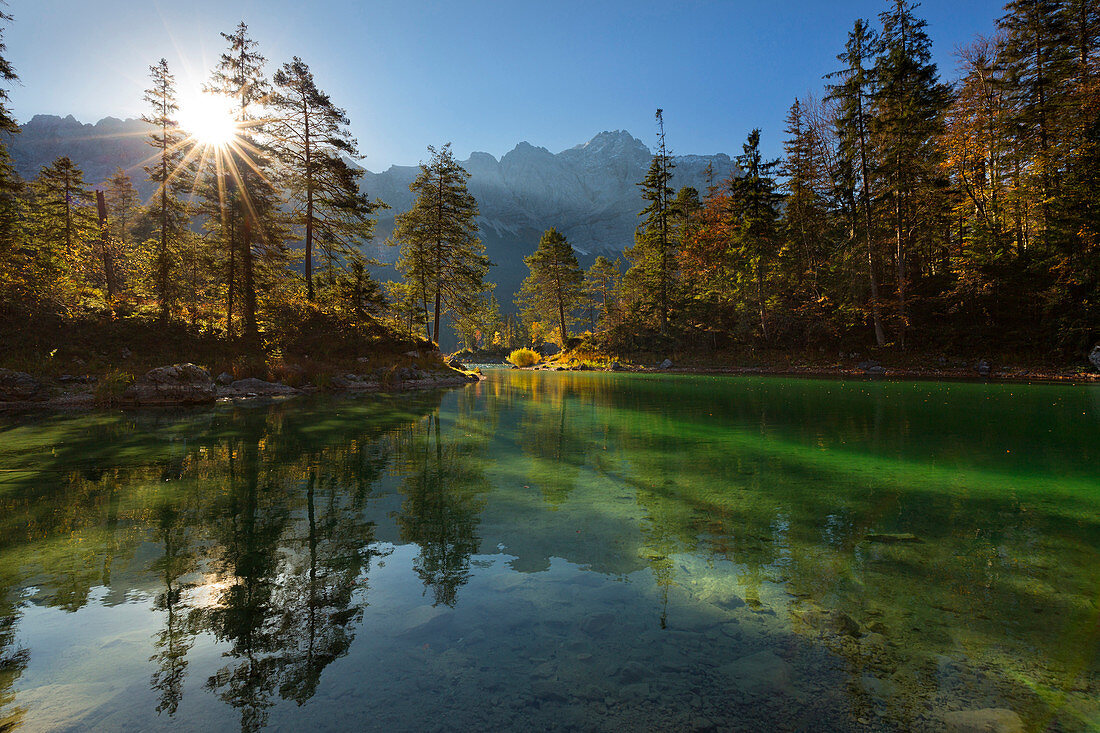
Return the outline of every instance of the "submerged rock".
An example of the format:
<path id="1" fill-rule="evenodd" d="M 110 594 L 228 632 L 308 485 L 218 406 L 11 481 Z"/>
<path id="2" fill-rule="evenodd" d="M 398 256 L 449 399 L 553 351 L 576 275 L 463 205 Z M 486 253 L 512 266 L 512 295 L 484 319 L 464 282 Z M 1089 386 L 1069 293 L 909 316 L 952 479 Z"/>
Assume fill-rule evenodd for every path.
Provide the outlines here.
<path id="1" fill-rule="evenodd" d="M 868 533 L 865 538 L 870 542 L 889 544 L 906 543 L 922 543 L 923 541 L 916 535 L 909 533 Z"/>
<path id="2" fill-rule="evenodd" d="M 1011 710 L 1000 708 L 990 708 L 975 710 L 954 711 L 943 714 L 944 729 L 949 733 L 1023 733 L 1025 727 L 1020 716 Z"/>
<path id="3" fill-rule="evenodd" d="M 720 667 L 721 671 L 728 676 L 735 687 L 743 691 L 754 693 L 772 693 L 785 691 L 790 686 L 791 670 L 790 665 L 771 651 L 762 651 L 741 658 Z"/>
<path id="4" fill-rule="evenodd" d="M 125 390 L 122 396 L 122 402 L 142 406 L 201 404 L 213 402 L 217 396 L 214 381 L 205 369 L 190 363 L 185 363 L 152 369 Z"/>
<path id="5" fill-rule="evenodd" d="M 29 374 L 22 372 L 5 369 L 0 369 L 0 402 L 41 401 L 47 399 L 48 395 L 47 391 L 43 384 Z"/>

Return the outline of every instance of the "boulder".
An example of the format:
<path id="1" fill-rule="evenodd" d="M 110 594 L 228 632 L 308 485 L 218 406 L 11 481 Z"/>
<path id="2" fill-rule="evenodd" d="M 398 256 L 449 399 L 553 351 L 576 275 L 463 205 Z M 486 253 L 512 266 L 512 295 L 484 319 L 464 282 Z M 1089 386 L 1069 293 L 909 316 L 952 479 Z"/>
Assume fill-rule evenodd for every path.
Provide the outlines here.
<path id="1" fill-rule="evenodd" d="M 217 376 L 216 380 L 216 384 L 226 386 L 230 384 L 234 381 L 232 375 L 226 372 L 222 372 Z"/>
<path id="2" fill-rule="evenodd" d="M 869 375 L 883 375 L 886 373 L 886 369 L 880 365 L 877 364 L 864 370 L 865 373 Z"/>
<path id="3" fill-rule="evenodd" d="M 278 396 L 296 394 L 300 391 L 283 383 L 274 383 L 254 378 L 247 378 L 232 382 L 226 389 L 219 392 L 219 396 Z"/>
<path id="4" fill-rule="evenodd" d="M 624 371 L 623 367 L 616 361 L 612 361 L 607 368 L 611 371 Z"/>
<path id="5" fill-rule="evenodd" d="M 976 369 L 980 376 L 986 377 L 990 375 L 991 371 L 991 366 L 988 361 L 984 360 L 977 361 Z"/>
<path id="6" fill-rule="evenodd" d="M 46 388 L 36 379 L 29 374 L 22 372 L 4 369 L 0 369 L 0 402 L 41 401 L 47 399 L 48 395 Z"/>
<path id="7" fill-rule="evenodd" d="M 1100 342 L 1093 347 L 1093 348 L 1088 357 L 1089 360 L 1096 372 L 1100 372 Z"/>
<path id="8" fill-rule="evenodd" d="M 1025 727 L 1021 718 L 1013 711 L 1001 708 L 990 708 L 974 710 L 953 711 L 943 714 L 944 730 L 954 733 L 1023 733 Z"/>
<path id="9" fill-rule="evenodd" d="M 667 358 L 659 365 L 661 369 L 669 369 L 673 366 L 673 362 Z"/>
<path id="10" fill-rule="evenodd" d="M 881 368 L 881 366 L 879 362 L 871 360 L 862 361 L 857 364 L 856 368 L 862 371 L 869 372 L 873 370 Z"/>
<path id="11" fill-rule="evenodd" d="M 561 349 L 557 344 L 549 343 L 544 343 L 538 347 L 539 353 L 544 357 L 552 356 L 560 353 Z"/>
<path id="12" fill-rule="evenodd" d="M 186 363 L 152 369 L 131 385 L 123 393 L 121 402 L 138 405 L 174 405 L 201 404 L 213 402 L 217 396 L 214 381 L 206 370 L 193 364 Z"/>

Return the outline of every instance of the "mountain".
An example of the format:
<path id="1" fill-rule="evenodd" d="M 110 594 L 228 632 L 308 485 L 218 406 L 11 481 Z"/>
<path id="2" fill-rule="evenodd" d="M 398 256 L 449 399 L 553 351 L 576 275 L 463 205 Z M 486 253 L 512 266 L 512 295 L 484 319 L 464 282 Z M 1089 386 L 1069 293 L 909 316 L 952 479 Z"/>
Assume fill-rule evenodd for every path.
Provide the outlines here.
<path id="1" fill-rule="evenodd" d="M 524 141 L 498 160 L 489 153 L 475 152 L 461 164 L 472 174 L 468 186 L 478 201 L 480 234 L 490 258 L 497 266 L 490 271 L 490 279 L 498 284 L 497 296 L 503 308 L 510 309 L 512 297 L 526 273 L 523 257 L 533 252 L 544 230 L 555 226 L 576 248 L 585 267 L 598 255 L 618 256 L 631 243 L 643 204 L 638 187 L 653 156 L 644 143 L 623 130 L 600 133 L 587 142 L 555 154 Z M 81 123 L 71 116 L 36 115 L 11 139 L 10 148 L 16 170 L 28 180 L 59 155 L 67 155 L 85 171 L 85 178 L 93 187 L 107 179 L 118 166 L 128 171 L 139 191 L 147 197 L 153 192 L 141 167 L 152 151 L 143 140 L 150 127 L 141 120 L 106 118 L 94 125 Z M 364 171 L 363 188 L 373 198 L 379 198 L 392 207 L 382 213 L 371 254 L 387 264 L 396 260 L 396 249 L 383 244 L 393 230 L 394 215 L 410 209 L 414 195 L 408 189 L 418 172 L 418 166 L 394 166 L 383 172 Z M 674 156 L 673 187 L 692 186 L 704 193 L 707 187 L 706 168 L 711 164 L 715 183 L 727 178 L 736 166 L 727 154 Z"/>
<path id="2" fill-rule="evenodd" d="M 490 279 L 498 284 L 497 297 L 506 308 L 526 273 L 523 257 L 533 252 L 542 233 L 553 226 L 565 235 L 577 251 L 585 267 L 598 255 L 617 257 L 633 242 L 633 234 L 639 222 L 638 213 L 644 207 L 637 184 L 643 178 L 653 156 L 645 144 L 625 131 L 601 132 L 587 142 L 555 154 L 523 141 L 499 160 L 490 154 L 478 151 L 461 163 L 471 175 L 468 187 L 478 201 L 480 234 L 489 256 L 497 266 L 490 271 Z M 371 197 L 380 198 L 393 208 L 382 213 L 378 228 L 380 243 L 392 232 L 394 215 L 410 209 L 414 195 L 407 189 L 420 169 L 414 166 L 393 166 L 382 173 L 364 173 L 364 187 Z M 725 179 L 737 168 L 727 154 L 674 156 L 673 187 L 692 186 L 704 194 L 708 185 L 706 169 L 711 164 L 714 183 Z M 387 263 L 396 260 L 394 249 L 378 243 L 373 254 Z"/>
<path id="3" fill-rule="evenodd" d="M 15 168 L 24 179 L 29 180 L 35 177 L 41 169 L 59 156 L 69 156 L 84 172 L 86 182 L 93 187 L 103 183 L 119 166 L 128 171 L 137 188 L 145 195 L 152 194 L 152 187 L 146 180 L 142 167 L 153 151 L 146 143 L 144 137 L 151 127 L 140 120 L 131 119 L 121 120 L 111 117 L 104 118 L 94 125 L 79 122 L 71 115 L 63 118 L 52 115 L 37 115 L 21 127 L 21 133 L 10 138 L 9 147 Z"/>

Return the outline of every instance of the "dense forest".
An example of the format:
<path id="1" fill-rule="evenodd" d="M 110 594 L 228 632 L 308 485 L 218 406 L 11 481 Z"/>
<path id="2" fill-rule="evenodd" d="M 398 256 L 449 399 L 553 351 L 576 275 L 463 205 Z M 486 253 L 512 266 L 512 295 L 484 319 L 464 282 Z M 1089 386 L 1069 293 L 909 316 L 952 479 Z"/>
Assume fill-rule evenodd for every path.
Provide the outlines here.
<path id="1" fill-rule="evenodd" d="M 622 353 L 679 349 L 709 352 L 746 345 L 785 349 L 864 347 L 969 353 L 978 348 L 1079 359 L 1100 337 L 1100 8 L 1088 0 L 1013 0 L 993 33 L 957 50 L 958 78 L 948 84 L 932 59 L 932 42 L 915 3 L 892 0 L 874 23 L 857 19 L 819 95 L 796 99 L 788 112 L 781 159 L 769 160 L 762 151 L 760 129 L 747 133 L 736 173 L 701 190 L 679 187 L 660 109 L 655 155 L 639 190 L 640 225 L 621 262 L 601 257 L 585 272 L 565 237 L 551 229 L 526 261 L 531 275 L 516 295 L 494 294 L 488 261 L 477 235 L 477 205 L 449 145 L 431 149 L 413 186 L 415 206 L 398 216 L 391 244 L 400 250 L 396 281 L 379 282 L 380 266 L 362 255 L 382 203 L 362 191 L 357 147 L 345 112 L 318 86 L 306 62 L 296 57 L 266 76 L 266 61 L 244 23 L 224 36 L 226 47 L 205 90 L 226 102 L 234 130 L 222 143 L 199 139 L 182 127 L 174 76 L 164 59 L 152 66 L 147 94 L 150 154 L 144 170 L 157 192 L 144 202 L 122 169 L 94 191 L 68 157 L 60 157 L 29 182 L 20 180 L 0 144 L 0 328 L 5 338 L 43 349 L 50 324 L 153 322 L 232 343 L 241 349 L 278 348 L 303 332 L 442 339 L 441 328 L 450 327 L 465 346 L 511 348 L 584 336 L 589 347 Z M 6 92 L 0 89 L 0 140 L 19 131 Z M 17 80 L 15 66 L 0 56 L 0 74 L 9 86 Z M 519 316 L 502 313 L 498 298 L 517 303 Z"/>

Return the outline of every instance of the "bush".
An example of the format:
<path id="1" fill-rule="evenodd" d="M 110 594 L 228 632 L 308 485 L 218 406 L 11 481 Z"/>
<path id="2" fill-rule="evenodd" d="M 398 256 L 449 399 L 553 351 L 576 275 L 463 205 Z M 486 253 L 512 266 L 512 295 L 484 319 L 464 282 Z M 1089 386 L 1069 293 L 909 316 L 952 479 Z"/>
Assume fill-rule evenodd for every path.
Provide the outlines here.
<path id="1" fill-rule="evenodd" d="M 125 372 L 112 370 L 96 383 L 93 394 L 93 401 L 97 406 L 106 407 L 117 405 L 122 395 L 134 380 L 133 376 Z"/>
<path id="2" fill-rule="evenodd" d="M 531 366 L 538 363 L 541 359 L 540 355 L 536 352 L 527 348 L 521 348 L 511 352 L 507 358 L 509 362 L 520 368 Z"/>

